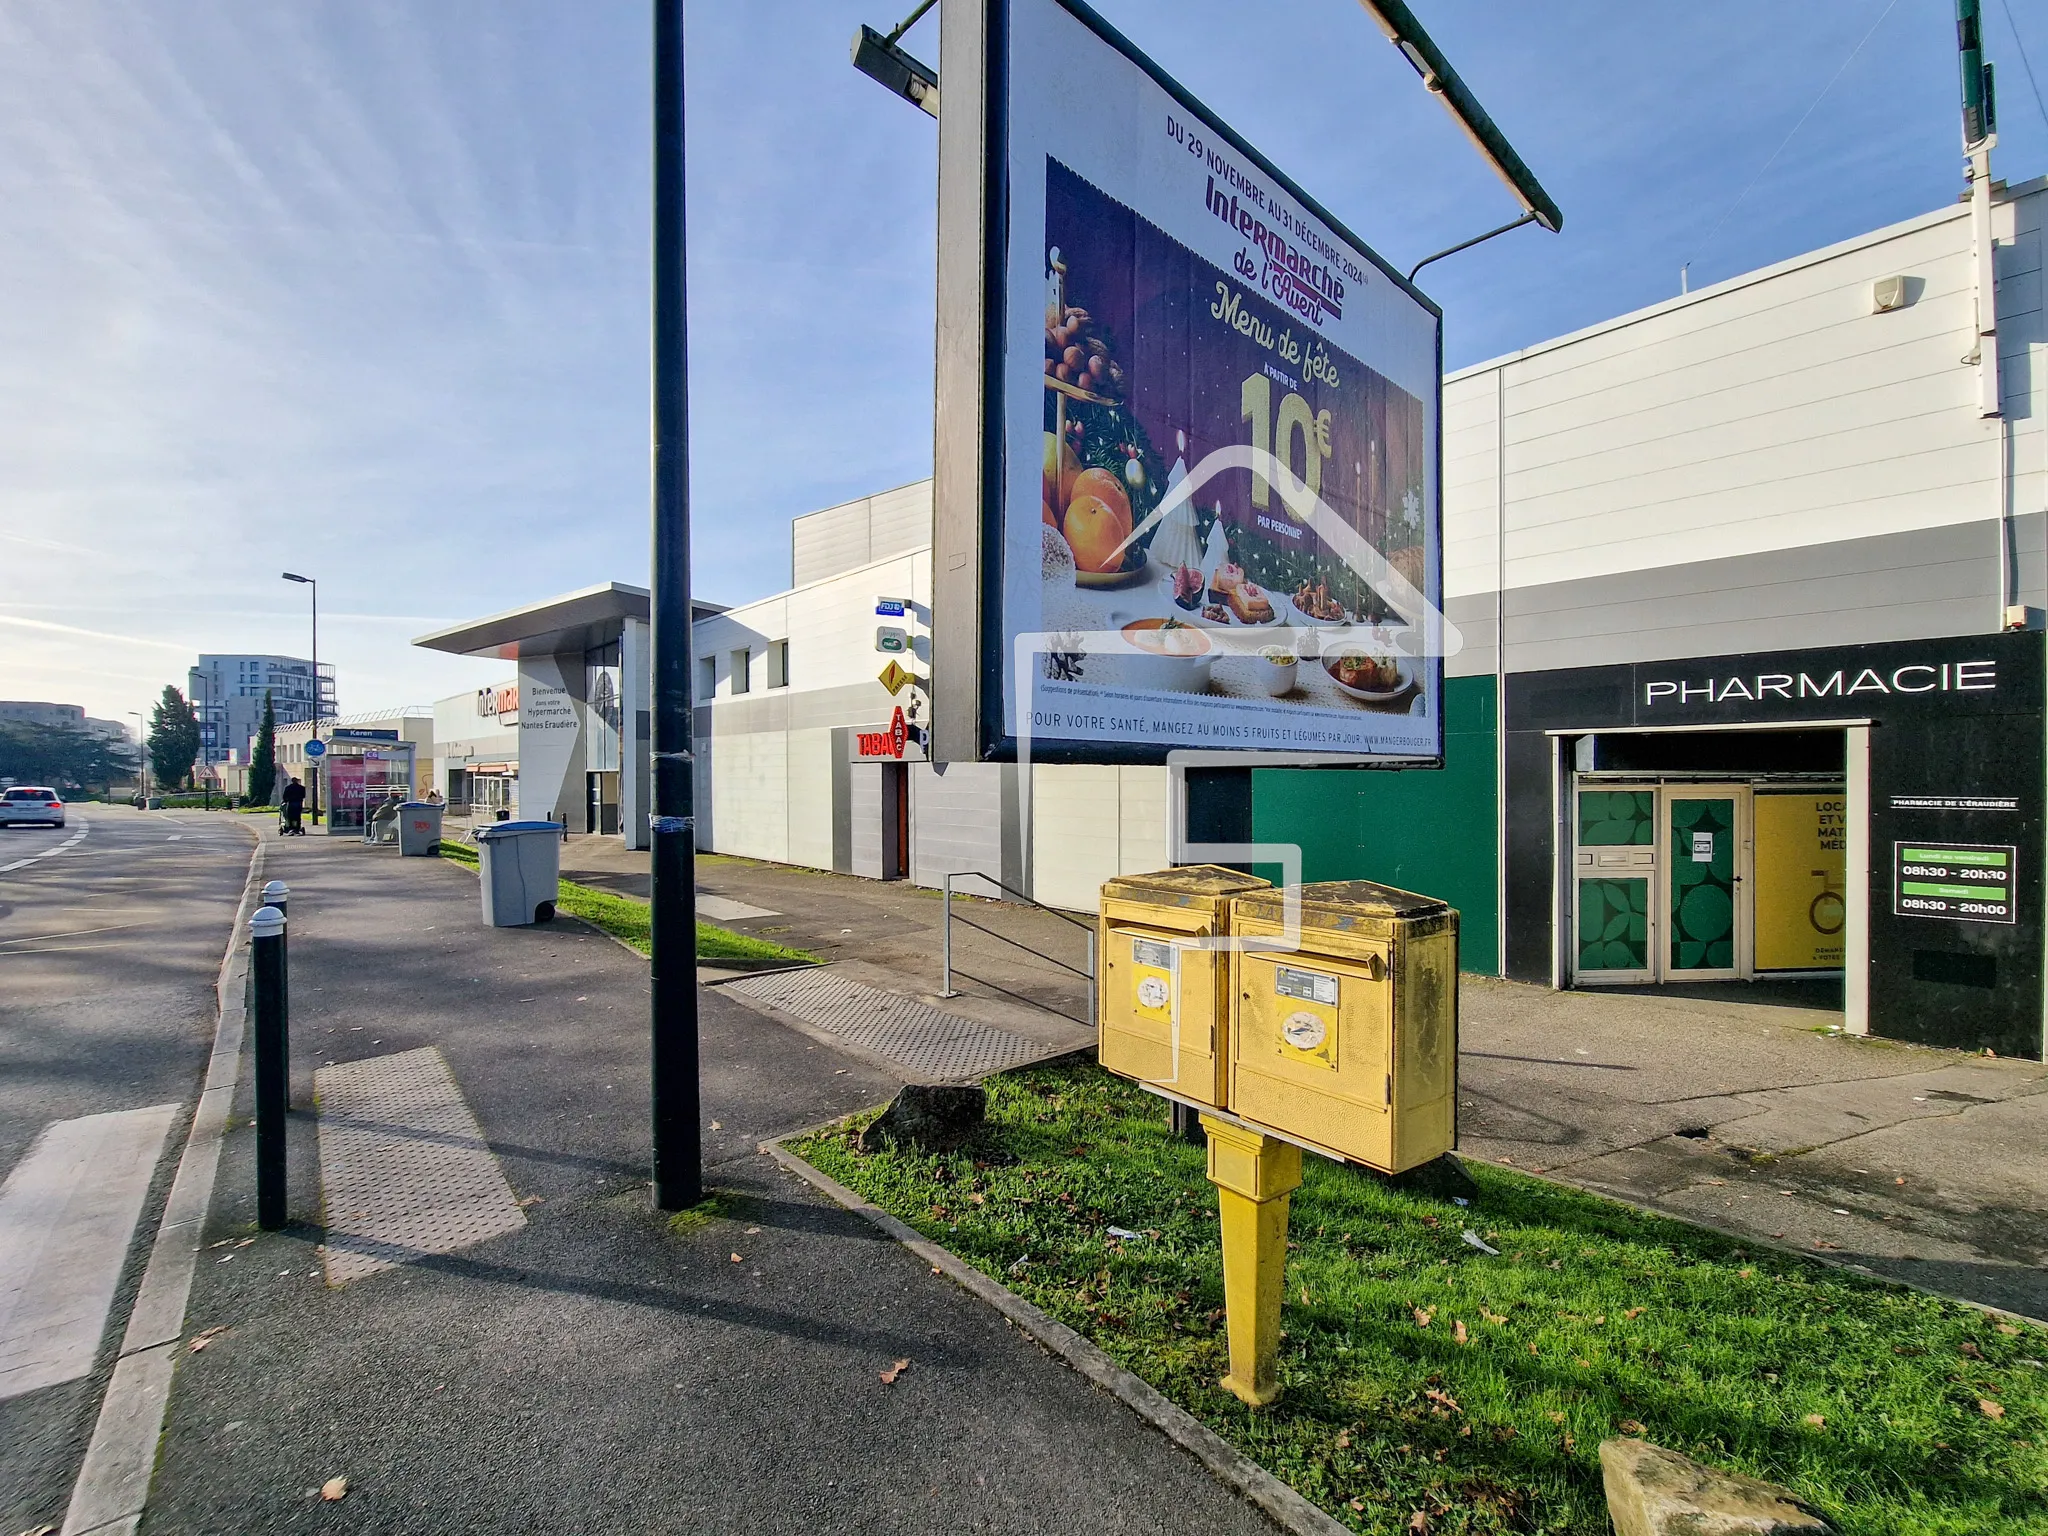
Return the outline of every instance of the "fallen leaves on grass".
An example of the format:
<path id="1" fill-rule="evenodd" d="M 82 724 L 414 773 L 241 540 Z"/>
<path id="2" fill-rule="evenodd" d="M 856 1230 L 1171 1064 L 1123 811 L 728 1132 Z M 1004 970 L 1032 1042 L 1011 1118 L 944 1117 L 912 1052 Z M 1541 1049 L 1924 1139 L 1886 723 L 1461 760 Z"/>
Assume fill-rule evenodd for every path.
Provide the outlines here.
<path id="1" fill-rule="evenodd" d="M 1980 1398 L 1978 1402 L 1978 1409 L 1984 1417 L 1995 1420 L 2002 1419 L 2006 1411 L 2003 1405 L 1993 1400 Z"/>
<path id="2" fill-rule="evenodd" d="M 1469 1343 L 1469 1334 L 1463 1319 L 1454 1320 L 1453 1335 L 1454 1342 L 1460 1345 L 1465 1345 Z"/>
<path id="3" fill-rule="evenodd" d="M 1419 1510 L 1412 1512 L 1407 1528 L 1410 1533 L 1414 1533 L 1418 1536 L 1429 1531 L 1430 1523 L 1426 1512 Z"/>
<path id="4" fill-rule="evenodd" d="M 1812 1428 L 1819 1429 L 1824 1428 L 1826 1422 L 1824 1416 L 1818 1413 L 1810 1413 L 1804 1416 L 1802 1423 Z"/>
<path id="5" fill-rule="evenodd" d="M 1489 1323 L 1496 1326 L 1504 1326 L 1509 1319 L 1504 1315 L 1493 1312 L 1482 1305 L 1479 1309 L 1483 1318 Z"/>
<path id="6" fill-rule="evenodd" d="M 1632 1320 L 1641 1315 L 1646 1310 L 1642 1305 L 1625 1310 L 1621 1315 L 1628 1320 Z"/>
<path id="7" fill-rule="evenodd" d="M 2010 1337 L 2018 1337 L 2022 1331 L 2017 1325 L 2006 1323 L 1999 1323 L 1995 1325 L 1998 1332 L 2003 1335 Z"/>
<path id="8" fill-rule="evenodd" d="M 908 1367 L 911 1362 L 907 1359 L 897 1359 L 889 1369 L 879 1373 L 879 1378 L 884 1385 L 893 1385 Z"/>
<path id="9" fill-rule="evenodd" d="M 1441 1412 L 1458 1413 L 1462 1411 L 1455 1398 L 1438 1388 L 1431 1387 L 1425 1390 L 1424 1396 Z"/>
<path id="10" fill-rule="evenodd" d="M 1640 1437 L 1645 1434 L 1645 1426 L 1639 1421 L 1632 1419 L 1624 1419 L 1619 1421 L 1617 1427 L 1624 1436 Z"/>
<path id="11" fill-rule="evenodd" d="M 1422 1328 L 1430 1328 L 1434 1315 L 1434 1309 L 1425 1309 L 1417 1307 L 1411 1309 L 1416 1322 Z"/>
<path id="12" fill-rule="evenodd" d="M 320 1488 L 320 1496 L 324 1501 L 337 1502 L 345 1498 L 349 1490 L 349 1483 L 346 1476 L 334 1476 L 325 1481 Z"/>

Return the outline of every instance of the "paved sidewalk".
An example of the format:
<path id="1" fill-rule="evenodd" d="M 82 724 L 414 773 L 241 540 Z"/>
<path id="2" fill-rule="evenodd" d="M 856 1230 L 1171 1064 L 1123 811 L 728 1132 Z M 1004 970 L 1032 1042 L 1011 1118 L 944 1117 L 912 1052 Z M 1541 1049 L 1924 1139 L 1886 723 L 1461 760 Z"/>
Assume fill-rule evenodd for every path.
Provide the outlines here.
<path id="1" fill-rule="evenodd" d="M 2048 1319 L 2048 1102 L 2048 1067 L 1830 1033 L 1831 1012 L 1731 1000 L 1552 991 L 1467 976 L 1462 987 L 1461 1142 L 1464 1149 L 1728 1229 L 1772 1239 L 1984 1304 Z"/>
<path id="2" fill-rule="evenodd" d="M 2048 1067 L 1839 1035 L 1835 998 L 1821 985 L 1728 984 L 1687 996 L 1673 990 L 1564 992 L 1466 975 L 1461 990 L 1461 1147 L 1470 1155 L 1494 1158 L 1720 1227 L 1784 1243 L 1974 1301 L 2048 1319 Z M 716 856 L 703 860 L 699 888 L 771 913 L 730 925 L 837 956 L 836 968 L 897 992 L 929 996 L 938 988 L 938 893 L 805 869 Z M 1053 1008 L 1085 1018 L 1086 983 L 1025 953 L 1024 945 L 1081 966 L 1086 952 L 1069 924 L 1015 903 L 959 902 L 954 940 L 969 997 L 946 1005 L 1013 1029 L 1060 1030 Z M 569 839 L 566 861 L 581 879 L 644 896 L 646 859 L 609 839 Z M 968 922 L 1017 941 L 1009 944 L 966 927 Z M 1093 1041 L 1076 1026 L 1074 1044 Z"/>
<path id="3" fill-rule="evenodd" d="M 854 876 L 716 855 L 699 856 L 697 890 L 765 911 L 759 918 L 708 917 L 738 931 L 792 945 L 833 961 L 844 973 L 885 989 L 930 999 L 941 991 L 942 893 L 902 881 L 880 882 Z M 1070 1049 L 1092 1044 L 1095 1034 L 1088 1007 L 1087 932 L 1066 918 L 1017 903 L 956 896 L 954 911 L 954 988 L 961 996 L 946 1001 L 947 1008 Z M 626 850 L 617 838 L 570 836 L 562 853 L 565 878 L 645 899 L 649 890 L 648 854 Z"/>
<path id="4" fill-rule="evenodd" d="M 857 1218 L 821 1202 L 754 1150 L 761 1139 L 887 1097 L 896 1077 L 710 989 L 702 991 L 706 1138 L 723 1214 L 672 1224 L 648 1210 L 645 962 L 576 924 L 498 931 L 479 926 L 475 877 L 455 866 L 311 838 L 275 847 L 267 873 L 290 881 L 295 1103 L 308 1106 L 317 1067 L 434 1049 L 446 1063 L 525 1217 L 519 1231 L 328 1288 L 321 1263 L 322 1220 L 358 1224 L 363 1210 L 323 1209 L 313 1116 L 296 1114 L 290 1229 L 255 1232 L 246 1067 L 188 1319 L 188 1334 L 225 1329 L 181 1358 L 145 1533 L 338 1529 L 390 1532 L 740 1531 L 1261 1532 L 1264 1520 L 1146 1426 Z M 351 1110 L 360 1127 L 415 1140 L 426 1184 L 447 1148 L 469 1157 L 460 1129 L 408 1129 L 406 1103 Z M 349 1479 L 338 1505 L 316 1493 L 335 1476 Z"/>

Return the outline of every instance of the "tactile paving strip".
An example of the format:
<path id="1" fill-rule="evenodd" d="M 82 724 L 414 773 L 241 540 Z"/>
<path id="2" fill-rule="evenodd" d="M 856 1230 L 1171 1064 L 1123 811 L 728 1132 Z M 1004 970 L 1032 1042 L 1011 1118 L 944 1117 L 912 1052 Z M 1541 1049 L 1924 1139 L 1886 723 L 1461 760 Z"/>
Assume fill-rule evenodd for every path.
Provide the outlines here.
<path id="1" fill-rule="evenodd" d="M 729 983 L 727 987 L 901 1066 L 916 1077 L 935 1082 L 967 1081 L 1060 1053 L 1059 1048 L 952 1014 L 916 999 L 885 992 L 823 969 L 768 973 Z"/>
<path id="2" fill-rule="evenodd" d="M 328 1285 L 337 1286 L 427 1256 L 447 1253 L 523 1228 L 526 1219 L 442 1055 L 429 1047 L 320 1068 L 314 1076 L 319 1107 L 318 1140 L 326 1218 L 323 1258 Z"/>

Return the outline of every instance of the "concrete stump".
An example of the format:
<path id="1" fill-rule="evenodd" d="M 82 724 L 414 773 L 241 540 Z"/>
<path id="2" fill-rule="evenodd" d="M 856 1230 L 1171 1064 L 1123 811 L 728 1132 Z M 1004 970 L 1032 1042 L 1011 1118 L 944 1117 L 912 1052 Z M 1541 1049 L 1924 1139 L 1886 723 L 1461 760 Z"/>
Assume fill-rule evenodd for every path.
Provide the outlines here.
<path id="1" fill-rule="evenodd" d="M 862 1132 L 858 1142 L 863 1150 L 873 1150 L 885 1141 L 907 1141 L 931 1151 L 954 1151 L 971 1139 L 985 1118 L 986 1094 L 980 1086 L 910 1084 L 903 1087 L 885 1111 Z"/>
<path id="2" fill-rule="evenodd" d="M 1680 1454 L 1638 1439 L 1608 1439 L 1599 1448 L 1606 1497 L 1616 1536 L 1832 1536 L 1833 1528 L 1814 1508 L 1784 1488 L 1701 1464 Z"/>

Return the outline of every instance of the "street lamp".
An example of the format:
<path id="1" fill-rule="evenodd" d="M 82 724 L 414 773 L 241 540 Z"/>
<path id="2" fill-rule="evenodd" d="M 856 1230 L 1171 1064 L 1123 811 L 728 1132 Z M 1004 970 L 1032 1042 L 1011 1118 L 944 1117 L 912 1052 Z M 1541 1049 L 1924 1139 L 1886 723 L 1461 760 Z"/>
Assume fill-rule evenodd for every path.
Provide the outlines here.
<path id="1" fill-rule="evenodd" d="M 317 634 L 317 579 L 289 572 L 282 572 L 282 579 L 309 586 L 311 598 L 311 639 L 312 739 L 320 740 L 320 724 L 323 713 L 323 704 L 318 667 Z M 307 768 L 311 821 L 316 827 L 319 823 L 320 807 L 318 758 Z"/>
<path id="2" fill-rule="evenodd" d="M 143 711 L 131 710 L 126 712 L 138 719 L 138 759 L 141 771 L 143 808 L 147 810 L 149 797 L 149 784 L 148 773 L 149 763 L 145 717 Z"/>
<path id="3" fill-rule="evenodd" d="M 190 676 L 193 683 L 206 683 L 207 703 L 203 703 L 194 711 L 200 734 L 200 777 L 205 798 L 205 809 L 211 810 L 210 793 L 211 779 L 206 770 L 212 766 L 211 719 L 207 704 L 211 702 L 216 693 L 212 678 L 205 671 L 195 668 Z"/>

